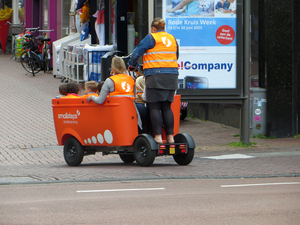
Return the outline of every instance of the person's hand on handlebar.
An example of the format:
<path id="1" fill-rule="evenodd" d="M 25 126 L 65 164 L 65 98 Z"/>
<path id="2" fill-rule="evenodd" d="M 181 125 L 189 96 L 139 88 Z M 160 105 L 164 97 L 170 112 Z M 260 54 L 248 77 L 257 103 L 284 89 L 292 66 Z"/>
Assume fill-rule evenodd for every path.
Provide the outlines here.
<path id="1" fill-rule="evenodd" d="M 134 71 L 135 72 L 139 70 L 137 68 L 130 65 L 128 67 L 129 72 L 130 71 Z"/>

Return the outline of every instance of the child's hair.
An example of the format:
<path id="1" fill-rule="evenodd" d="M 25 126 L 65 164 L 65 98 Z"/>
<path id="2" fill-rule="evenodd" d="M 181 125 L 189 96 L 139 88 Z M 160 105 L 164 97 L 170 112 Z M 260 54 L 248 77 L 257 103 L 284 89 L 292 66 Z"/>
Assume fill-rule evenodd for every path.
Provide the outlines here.
<path id="1" fill-rule="evenodd" d="M 91 91 L 96 93 L 98 89 L 97 87 L 98 83 L 99 82 L 93 81 L 89 81 L 85 83 L 85 90 L 86 90 L 90 89 Z"/>
<path id="2" fill-rule="evenodd" d="M 151 24 L 151 27 L 154 27 L 158 29 L 159 30 L 161 30 L 165 28 L 165 24 L 166 24 L 164 20 L 161 18 L 157 17 L 156 19 L 155 17 Z"/>
<path id="3" fill-rule="evenodd" d="M 137 93 L 141 93 L 144 92 L 145 83 L 145 79 L 144 76 L 139 76 L 136 80 L 135 86 L 136 84 L 136 89 Z"/>
<path id="4" fill-rule="evenodd" d="M 97 89 L 98 89 L 98 93 L 100 93 L 103 85 L 104 83 L 104 81 L 100 81 L 98 84 Z"/>
<path id="5" fill-rule="evenodd" d="M 68 83 L 67 86 L 67 92 L 69 93 L 73 93 L 78 94 L 79 90 L 79 87 L 77 83 Z"/>
<path id="6" fill-rule="evenodd" d="M 113 70 L 118 74 L 126 73 L 126 66 L 124 61 L 121 57 L 115 56 L 114 56 L 112 60 L 111 66 L 112 70 Z"/>
<path id="7" fill-rule="evenodd" d="M 61 85 L 60 83 L 59 89 L 59 93 L 62 95 L 67 95 L 68 91 L 67 93 L 67 84 L 66 83 L 62 83 Z"/>

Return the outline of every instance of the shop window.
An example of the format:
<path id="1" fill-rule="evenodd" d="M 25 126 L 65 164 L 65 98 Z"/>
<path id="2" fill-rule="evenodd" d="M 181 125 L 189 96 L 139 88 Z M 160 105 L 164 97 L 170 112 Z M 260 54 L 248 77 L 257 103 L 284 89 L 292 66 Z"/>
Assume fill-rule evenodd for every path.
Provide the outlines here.
<path id="1" fill-rule="evenodd" d="M 25 18 L 25 11 L 24 4 L 24 0 L 19 0 L 19 15 L 20 23 L 23 23 Z"/>
<path id="2" fill-rule="evenodd" d="M 70 16 L 70 12 L 71 2 L 70 0 L 62 0 L 62 13 L 61 22 L 62 32 L 61 30 L 62 37 L 69 35 Z"/>
<path id="3" fill-rule="evenodd" d="M 43 17 L 43 29 L 46 30 L 48 29 L 48 0 L 43 0 L 43 12 L 44 10 Z"/>
<path id="4" fill-rule="evenodd" d="M 155 8 L 154 13 L 154 18 L 159 17 L 163 18 L 162 17 L 162 0 L 155 0 L 154 3 L 154 10 Z"/>

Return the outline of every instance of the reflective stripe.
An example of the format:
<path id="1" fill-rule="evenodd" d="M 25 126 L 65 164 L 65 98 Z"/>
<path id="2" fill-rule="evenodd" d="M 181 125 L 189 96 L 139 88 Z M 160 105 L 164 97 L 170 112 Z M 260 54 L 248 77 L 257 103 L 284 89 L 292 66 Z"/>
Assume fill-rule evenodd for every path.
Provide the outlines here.
<path id="1" fill-rule="evenodd" d="M 144 63 L 158 62 L 177 62 L 177 60 L 151 60 L 143 62 Z"/>
<path id="2" fill-rule="evenodd" d="M 143 68 L 145 69 L 158 68 L 178 68 L 177 59 L 177 55 L 178 47 L 175 39 L 174 36 L 164 31 L 160 31 L 162 32 L 151 33 L 152 36 L 155 42 L 155 46 L 151 49 L 149 49 L 144 53 L 143 58 Z"/>
<path id="3" fill-rule="evenodd" d="M 177 53 L 173 51 L 170 51 L 166 52 L 155 52 L 145 53 L 144 55 L 158 54 L 175 54 Z"/>

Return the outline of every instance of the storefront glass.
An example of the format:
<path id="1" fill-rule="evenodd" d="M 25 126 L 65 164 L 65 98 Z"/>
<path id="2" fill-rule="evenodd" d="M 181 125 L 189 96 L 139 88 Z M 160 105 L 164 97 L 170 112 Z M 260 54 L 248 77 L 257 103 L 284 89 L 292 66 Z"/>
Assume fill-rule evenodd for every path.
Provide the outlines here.
<path id="1" fill-rule="evenodd" d="M 70 18 L 70 14 L 71 0 L 62 0 L 62 7 L 61 24 L 62 29 L 61 32 L 61 36 L 64 37 L 68 35 L 69 35 L 69 30 Z"/>
<path id="2" fill-rule="evenodd" d="M 251 77 L 251 87 L 258 87 L 258 83 L 259 65 L 259 51 L 258 53 L 259 47 L 259 22 L 258 5 L 258 1 L 256 0 L 252 0 L 251 3 L 251 65 L 250 75 Z"/>
<path id="3" fill-rule="evenodd" d="M 43 12 L 44 10 L 43 17 L 43 29 L 46 30 L 48 29 L 48 0 L 43 0 Z"/>
<path id="4" fill-rule="evenodd" d="M 25 15 L 24 0 L 19 0 L 19 15 L 20 23 L 23 23 L 24 21 Z"/>
<path id="5" fill-rule="evenodd" d="M 155 0 L 154 3 L 154 9 L 155 7 L 154 13 L 154 17 L 162 17 L 162 0 Z"/>

